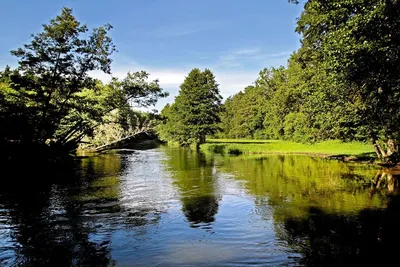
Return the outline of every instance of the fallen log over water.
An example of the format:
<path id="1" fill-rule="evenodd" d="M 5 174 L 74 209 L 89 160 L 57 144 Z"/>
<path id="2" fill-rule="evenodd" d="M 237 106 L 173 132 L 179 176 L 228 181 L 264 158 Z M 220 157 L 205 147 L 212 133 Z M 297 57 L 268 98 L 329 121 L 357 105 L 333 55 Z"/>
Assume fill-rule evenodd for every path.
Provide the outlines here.
<path id="1" fill-rule="evenodd" d="M 150 140 L 158 140 L 157 136 L 154 134 L 150 132 L 146 132 L 144 131 L 121 139 L 104 145 L 98 147 L 93 150 L 96 152 L 101 152 L 107 150 L 116 149 L 120 149 L 125 147 L 133 143 L 137 143 Z"/>

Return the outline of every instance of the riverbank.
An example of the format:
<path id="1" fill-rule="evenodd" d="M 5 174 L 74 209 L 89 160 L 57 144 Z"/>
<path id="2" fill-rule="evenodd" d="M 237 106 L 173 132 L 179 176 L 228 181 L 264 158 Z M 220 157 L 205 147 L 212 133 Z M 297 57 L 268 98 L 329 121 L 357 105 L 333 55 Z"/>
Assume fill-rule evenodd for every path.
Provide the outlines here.
<path id="1" fill-rule="evenodd" d="M 340 159 L 346 161 L 354 160 L 355 161 L 373 161 L 375 156 L 372 146 L 370 144 L 359 142 L 350 142 L 346 143 L 338 140 L 334 140 L 326 141 L 314 144 L 304 144 L 278 140 L 258 140 L 236 139 L 208 139 L 206 143 L 201 146 L 201 150 L 208 152 L 237 155 L 242 154 L 300 154 L 315 155 L 323 157 L 328 157 Z"/>

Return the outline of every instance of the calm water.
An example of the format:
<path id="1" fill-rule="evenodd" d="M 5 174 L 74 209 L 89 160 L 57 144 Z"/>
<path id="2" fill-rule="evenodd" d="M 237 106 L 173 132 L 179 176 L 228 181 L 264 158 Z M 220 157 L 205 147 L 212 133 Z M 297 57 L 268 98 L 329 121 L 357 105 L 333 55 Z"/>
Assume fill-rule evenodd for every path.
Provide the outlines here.
<path id="1" fill-rule="evenodd" d="M 279 155 L 226 157 L 219 155 L 205 155 L 184 150 L 165 148 L 137 151 L 125 151 L 88 158 L 67 167 L 48 168 L 41 166 L 17 166 L 2 174 L 2 186 L 0 190 L 0 265 L 9 266 L 269 266 L 364 266 L 396 262 L 399 245 L 400 207 L 398 196 L 397 177 L 367 166 L 343 163 L 305 156 L 283 156 Z"/>

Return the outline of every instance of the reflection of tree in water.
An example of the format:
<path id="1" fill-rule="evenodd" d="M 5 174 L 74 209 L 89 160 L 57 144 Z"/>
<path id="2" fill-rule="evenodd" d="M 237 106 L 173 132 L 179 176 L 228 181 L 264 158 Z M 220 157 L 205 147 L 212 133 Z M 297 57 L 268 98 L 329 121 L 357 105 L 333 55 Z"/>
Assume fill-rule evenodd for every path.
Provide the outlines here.
<path id="1" fill-rule="evenodd" d="M 385 198 L 378 194 L 372 198 L 367 197 L 371 179 L 376 173 L 376 169 L 364 165 L 353 163 L 346 163 L 314 157 L 293 155 L 253 155 L 246 156 L 223 158 L 223 164 L 216 164 L 221 172 L 233 173 L 236 180 L 245 181 L 244 186 L 249 193 L 259 199 L 265 198 L 268 205 L 274 208 L 274 215 L 276 219 L 280 217 L 295 216 L 302 217 L 306 212 L 308 207 L 313 206 L 330 213 L 336 212 L 341 213 L 355 212 L 359 210 L 373 206 L 382 207 L 386 205 Z"/>
<path id="2" fill-rule="evenodd" d="M 393 170 L 385 168 L 382 168 L 382 169 L 378 171 L 376 175 L 371 184 L 370 196 L 372 197 L 378 190 L 387 189 L 387 193 L 390 194 L 399 193 L 399 181 L 400 171 L 398 170 Z"/>
<path id="3" fill-rule="evenodd" d="M 287 241 L 294 250 L 303 254 L 299 264 L 307 266 L 384 266 L 397 262 L 398 244 L 400 237 L 400 200 L 398 184 L 398 173 L 385 169 L 378 171 L 371 183 L 371 192 L 363 191 L 366 197 L 373 198 L 376 193 L 387 194 L 387 208 L 382 207 L 376 208 L 372 207 L 357 210 L 353 213 L 334 213 L 325 211 L 319 207 L 310 207 L 306 216 L 298 217 L 287 216 L 283 220 L 277 221 L 276 228 L 279 237 Z"/>
<path id="4" fill-rule="evenodd" d="M 218 205 L 220 198 L 217 194 L 215 186 L 216 181 L 213 172 L 213 158 L 207 158 L 204 154 L 192 151 L 181 149 L 167 151 L 169 157 L 167 161 L 167 165 L 172 171 L 175 186 L 177 187 L 181 194 L 182 210 L 186 217 L 193 227 L 195 227 L 203 223 L 208 224 L 215 221 L 215 216 L 218 212 Z"/>
<path id="5" fill-rule="evenodd" d="M 215 216 L 218 211 L 218 203 L 219 199 L 213 195 L 205 195 L 203 196 L 187 197 L 183 197 L 181 200 L 183 205 L 182 209 L 186 217 L 191 223 L 195 224 L 206 223 L 210 223 L 215 221 Z"/>
<path id="6" fill-rule="evenodd" d="M 355 215 L 342 215 L 328 214 L 319 209 L 311 208 L 306 218 L 300 219 L 287 218 L 283 224 L 285 231 L 280 233 L 281 237 L 285 239 L 295 250 L 301 253 L 303 257 L 299 262 L 307 266 L 370 266 L 376 264 L 376 266 L 387 266 L 383 264 L 397 263 L 398 259 L 398 243 L 400 239 L 400 196 L 391 196 L 387 209 L 381 209 L 377 210 L 369 209 L 365 209 L 359 212 Z"/>
<path id="7" fill-rule="evenodd" d="M 386 266 L 381 264 L 395 262 L 398 248 L 397 243 L 400 239 L 400 200 L 397 174 L 383 170 L 379 171 L 372 183 L 377 170 L 356 164 L 349 164 L 333 161 L 327 161 L 317 158 L 294 156 L 264 156 L 260 157 L 246 157 L 224 158 L 224 164 L 219 167 L 222 171 L 235 172 L 235 179 L 246 181 L 245 187 L 255 198 L 256 212 L 268 221 L 273 217 L 278 238 L 287 241 L 294 251 L 301 253 L 300 265 L 308 266 L 369 266 L 379 260 L 377 266 Z"/>
<path id="8" fill-rule="evenodd" d="M 15 264 L 26 266 L 69 266 L 73 265 L 80 266 L 107 266 L 112 263 L 109 245 L 110 239 L 105 235 L 102 241 L 90 241 L 89 235 L 95 231 L 94 227 L 78 217 L 82 216 L 82 208 L 78 205 L 67 205 L 63 214 L 55 214 L 49 201 L 48 190 L 45 194 L 43 191 L 40 193 L 35 193 L 16 196 L 8 205 L 10 220 L 10 224 L 14 227 L 13 232 L 13 238 L 18 244 L 16 251 L 16 255 Z"/>
<path id="9" fill-rule="evenodd" d="M 15 258 L 12 264 L 27 266 L 106 266 L 115 265 L 111 257 L 111 250 L 110 246 L 111 234 L 107 229 L 102 229 L 103 234 L 97 234 L 99 218 L 95 216 L 85 216 L 88 203 L 94 204 L 100 202 L 107 207 L 106 203 L 119 198 L 118 183 L 115 177 L 123 168 L 121 160 L 117 155 L 112 157 L 84 159 L 81 164 L 74 164 L 66 166 L 41 166 L 37 168 L 30 166 L 27 170 L 16 173 L 16 168 L 11 173 L 16 183 L 7 185 L 0 193 L 0 202 L 7 211 L 8 223 L 12 229 L 11 236 L 14 243 Z M 113 204 L 109 209 L 120 209 Z"/>

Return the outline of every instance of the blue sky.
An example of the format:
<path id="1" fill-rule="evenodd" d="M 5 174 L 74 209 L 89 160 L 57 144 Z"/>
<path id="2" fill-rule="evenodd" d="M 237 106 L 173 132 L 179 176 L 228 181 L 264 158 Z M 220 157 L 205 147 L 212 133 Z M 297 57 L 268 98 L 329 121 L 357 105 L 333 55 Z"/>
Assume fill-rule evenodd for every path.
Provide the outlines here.
<path id="1" fill-rule="evenodd" d="M 50 0 L 2 0 L 0 12 L 0 47 L 0 67 L 7 65 L 15 66 L 16 60 L 8 52 L 28 42 L 30 34 L 40 32 L 42 24 L 58 14 L 63 6 L 72 8 L 77 19 L 92 28 L 109 22 L 114 28 L 111 35 L 119 51 L 113 57 L 113 76 L 122 77 L 129 71 L 147 70 L 153 79 L 158 78 L 163 88 L 170 92 L 171 96 L 156 105 L 159 110 L 165 103 L 173 101 L 186 74 L 193 68 L 208 68 L 213 71 L 220 86 L 221 94 L 226 97 L 235 93 L 254 82 L 260 70 L 265 67 L 285 65 L 290 54 L 299 47 L 299 36 L 294 32 L 296 21 L 302 11 L 302 5 L 292 5 L 286 0 L 204 0 L 200 1 L 190 0 Z M 92 74 L 106 82 L 110 77 L 100 73 Z"/>

